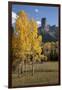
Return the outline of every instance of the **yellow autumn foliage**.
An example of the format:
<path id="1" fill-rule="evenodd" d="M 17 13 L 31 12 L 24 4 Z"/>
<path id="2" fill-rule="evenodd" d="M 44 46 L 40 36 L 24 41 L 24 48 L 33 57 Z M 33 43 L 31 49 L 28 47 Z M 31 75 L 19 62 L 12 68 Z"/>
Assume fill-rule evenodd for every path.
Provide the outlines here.
<path id="1" fill-rule="evenodd" d="M 37 27 L 38 29 L 37 24 L 34 19 L 29 20 L 28 17 L 28 16 L 24 11 L 20 11 L 18 14 L 18 17 L 16 21 L 16 31 L 18 34 L 17 36 L 16 34 L 17 38 L 16 40 L 16 36 L 14 40 L 14 36 L 13 38 L 13 47 L 15 47 L 19 48 L 19 55 L 22 56 L 26 54 L 30 54 L 31 51 L 32 54 L 36 54 L 41 55 L 42 49 L 41 50 L 42 37 L 38 35 L 38 31 Z M 38 59 L 38 56 L 37 57 Z"/>

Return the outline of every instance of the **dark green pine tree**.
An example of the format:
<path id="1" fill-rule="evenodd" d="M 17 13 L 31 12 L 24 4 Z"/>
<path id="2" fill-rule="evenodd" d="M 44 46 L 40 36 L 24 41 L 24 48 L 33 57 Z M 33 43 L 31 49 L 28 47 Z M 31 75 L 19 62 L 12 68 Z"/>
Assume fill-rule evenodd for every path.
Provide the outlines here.
<path id="1" fill-rule="evenodd" d="M 42 33 L 43 38 L 45 34 L 45 32 L 44 28 L 41 29 Z"/>

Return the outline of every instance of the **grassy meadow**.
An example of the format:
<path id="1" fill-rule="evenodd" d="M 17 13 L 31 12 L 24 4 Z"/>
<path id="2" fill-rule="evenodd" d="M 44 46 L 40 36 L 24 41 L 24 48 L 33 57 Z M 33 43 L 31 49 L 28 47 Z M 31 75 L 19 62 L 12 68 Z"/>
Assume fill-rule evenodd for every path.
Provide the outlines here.
<path id="1" fill-rule="evenodd" d="M 32 75 L 32 69 L 31 71 L 32 67 L 31 69 L 32 65 L 30 64 L 29 66 L 27 63 L 25 70 L 24 68 L 24 73 L 19 75 L 21 76 L 19 78 L 16 71 L 16 73 L 12 73 L 12 87 L 25 86 L 29 85 L 27 86 L 32 85 L 41 85 L 39 84 L 43 85 L 47 84 L 48 85 L 54 84 L 58 84 L 59 82 L 58 78 L 59 80 L 58 76 L 59 74 L 58 65 L 58 61 L 54 61 L 56 62 L 46 62 L 34 64 L 35 71 L 34 69 L 35 72 L 33 76 Z"/>

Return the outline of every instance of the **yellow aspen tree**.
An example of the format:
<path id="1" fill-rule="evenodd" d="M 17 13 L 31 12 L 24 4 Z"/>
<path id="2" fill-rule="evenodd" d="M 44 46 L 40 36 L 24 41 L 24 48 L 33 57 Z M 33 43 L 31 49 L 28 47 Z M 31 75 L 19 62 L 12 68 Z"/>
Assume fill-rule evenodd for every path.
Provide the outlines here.
<path id="1" fill-rule="evenodd" d="M 20 51 L 20 55 L 21 59 L 20 59 L 22 62 L 23 67 L 22 65 L 23 68 L 24 66 L 24 60 L 26 60 L 26 55 L 30 50 L 30 43 L 29 36 L 29 32 L 30 28 L 29 30 L 30 26 L 29 21 L 27 14 L 23 11 L 21 11 L 18 13 L 18 17 L 16 21 L 16 32 L 18 32 L 18 34 L 19 46 L 18 46 L 20 49 L 19 53 Z M 24 59 L 24 57 L 25 57 L 25 58 Z"/>
<path id="2" fill-rule="evenodd" d="M 27 57 L 25 56 L 29 55 L 32 56 L 33 64 L 32 63 L 33 75 L 34 73 L 34 63 L 37 56 L 38 54 L 38 60 L 40 60 L 40 58 L 42 50 L 41 45 L 42 41 L 42 37 L 38 35 L 38 29 L 36 28 L 38 28 L 36 23 L 34 19 L 29 20 L 27 15 L 24 11 L 20 11 L 18 14 L 18 16 L 16 22 L 16 37 L 17 37 L 15 41 L 13 39 L 14 46 L 15 48 L 15 44 L 16 46 L 17 49 L 18 47 L 18 54 L 17 54 L 19 58 L 19 60 L 22 64 L 22 67 L 24 67 L 24 60 L 27 60 Z M 23 69 L 22 72 L 24 71 Z M 14 43 L 18 43 L 16 44 Z M 16 54 L 16 51 L 15 52 Z"/>
<path id="3" fill-rule="evenodd" d="M 31 50 L 33 56 L 32 59 L 32 69 L 33 73 L 31 74 L 34 74 L 34 65 L 35 59 L 37 56 L 38 54 L 38 59 L 37 57 L 38 61 L 40 56 L 41 56 L 42 49 L 41 48 L 42 37 L 40 36 L 38 36 L 38 31 L 37 27 L 38 28 L 36 23 L 33 18 L 30 22 L 31 26 L 31 30 L 30 28 L 31 32 L 31 36 L 30 34 L 31 38 L 30 37 L 31 44 L 31 48 L 32 52 Z"/>

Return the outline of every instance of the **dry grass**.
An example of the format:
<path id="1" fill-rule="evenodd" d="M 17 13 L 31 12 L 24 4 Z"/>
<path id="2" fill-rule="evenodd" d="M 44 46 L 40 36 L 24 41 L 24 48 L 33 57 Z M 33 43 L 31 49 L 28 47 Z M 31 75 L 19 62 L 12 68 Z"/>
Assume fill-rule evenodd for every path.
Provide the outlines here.
<path id="1" fill-rule="evenodd" d="M 12 85 L 13 87 L 24 86 L 30 85 L 34 85 L 38 84 L 36 85 L 41 84 L 41 85 L 48 84 L 58 84 L 59 80 L 58 75 L 59 75 L 58 66 L 58 62 L 45 62 L 42 64 L 35 64 L 34 66 L 35 68 L 35 72 L 33 76 L 32 75 L 31 65 L 27 65 L 27 72 L 25 72 L 22 74 L 20 74 L 20 77 L 16 76 L 18 75 L 13 73 L 12 76 Z"/>

